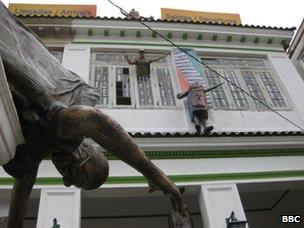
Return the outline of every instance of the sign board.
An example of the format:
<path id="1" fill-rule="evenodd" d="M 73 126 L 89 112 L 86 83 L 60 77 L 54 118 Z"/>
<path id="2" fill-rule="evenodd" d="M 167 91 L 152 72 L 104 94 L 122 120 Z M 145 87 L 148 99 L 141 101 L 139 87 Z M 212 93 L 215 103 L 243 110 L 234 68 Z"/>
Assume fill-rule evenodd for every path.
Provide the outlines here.
<path id="1" fill-rule="evenodd" d="M 68 5 L 40 4 L 9 4 L 9 10 L 15 15 L 20 16 L 18 15 L 29 16 L 60 16 L 69 17 L 67 16 L 74 17 L 96 17 L 96 5 Z"/>
<path id="2" fill-rule="evenodd" d="M 186 21 L 192 21 L 197 22 L 195 21 L 203 22 L 224 23 L 237 24 L 241 24 L 241 19 L 239 14 L 223 13 L 204 12 L 196 11 L 181 10 L 177 9 L 161 8 L 161 19 L 172 20 L 177 21 L 175 20 Z"/>

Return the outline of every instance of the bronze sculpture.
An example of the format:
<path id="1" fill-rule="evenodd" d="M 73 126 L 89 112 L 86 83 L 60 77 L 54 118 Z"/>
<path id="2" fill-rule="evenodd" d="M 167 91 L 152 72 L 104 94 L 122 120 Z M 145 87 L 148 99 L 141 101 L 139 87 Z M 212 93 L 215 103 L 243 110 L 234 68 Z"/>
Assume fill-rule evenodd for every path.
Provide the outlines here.
<path id="1" fill-rule="evenodd" d="M 39 165 L 43 158 L 50 157 L 58 170 L 63 176 L 65 186 L 74 185 L 83 189 L 95 189 L 102 185 L 107 179 L 109 170 L 108 162 L 99 149 L 87 143 L 83 142 L 84 138 L 91 138 L 106 150 L 111 152 L 116 156 L 143 174 L 147 179 L 152 191 L 156 189 L 160 189 L 170 196 L 175 210 L 184 216 L 187 212 L 182 202 L 182 196 L 179 190 L 169 178 L 151 162 L 120 125 L 99 110 L 93 107 L 99 97 L 93 89 L 83 81 L 80 77 L 64 68 L 48 51 L 38 37 L 12 15 L 8 11 L 4 5 L 0 2 L 0 55 L 3 61 L 4 68 L 23 131 L 25 143 L 17 147 L 15 158 L 3 166 L 6 172 L 16 179 L 13 190 L 11 201 L 8 224 L 8 228 L 21 228 L 24 220 L 28 198 L 35 181 Z"/>

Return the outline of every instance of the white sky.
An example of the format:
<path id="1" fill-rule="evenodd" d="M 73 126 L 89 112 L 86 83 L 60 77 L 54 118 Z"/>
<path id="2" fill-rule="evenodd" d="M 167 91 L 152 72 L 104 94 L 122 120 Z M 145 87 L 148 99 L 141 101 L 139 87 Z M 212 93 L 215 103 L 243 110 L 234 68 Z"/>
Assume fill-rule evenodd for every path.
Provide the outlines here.
<path id="1" fill-rule="evenodd" d="M 299 27 L 304 16 L 304 0 L 232 0 L 113 0 L 113 2 L 119 5 L 127 11 L 129 11 L 134 7 L 143 16 L 149 16 L 153 15 L 155 19 L 160 18 L 160 7 L 200 11 L 234 13 L 239 13 L 243 24 L 256 25 L 261 25 L 283 27 Z M 97 5 L 97 16 L 121 16 L 120 12 L 105 0 L 1 0 L 7 7 L 9 3 L 25 3 L 48 4 L 90 4 Z"/>

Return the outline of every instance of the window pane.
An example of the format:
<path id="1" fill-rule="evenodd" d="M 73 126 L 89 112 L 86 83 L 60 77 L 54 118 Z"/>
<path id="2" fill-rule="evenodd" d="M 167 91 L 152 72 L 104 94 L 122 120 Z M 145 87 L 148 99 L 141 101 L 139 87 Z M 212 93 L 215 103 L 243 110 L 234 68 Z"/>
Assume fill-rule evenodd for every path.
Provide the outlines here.
<path id="1" fill-rule="evenodd" d="M 96 66 L 94 68 L 94 88 L 99 91 L 100 98 L 97 103 L 97 105 L 108 105 L 109 103 L 109 90 L 108 92 L 109 81 L 108 74 L 109 76 L 109 71 L 108 67 L 104 67 Z"/>
<path id="2" fill-rule="evenodd" d="M 261 71 L 259 72 L 258 72 L 272 100 L 275 107 L 286 107 L 286 104 L 281 94 L 277 85 L 271 76 L 270 72 L 266 71 Z"/>
<path id="3" fill-rule="evenodd" d="M 215 105 L 215 107 L 222 108 L 229 107 L 229 104 L 223 88 L 222 86 L 221 86 L 214 89 L 211 92 Z M 221 82 L 218 75 L 215 73 L 209 70 L 204 70 L 204 73 L 207 79 L 210 88 L 217 85 L 221 83 Z"/>
<path id="4" fill-rule="evenodd" d="M 116 70 L 116 104 L 119 105 L 131 105 L 131 100 L 130 85 L 130 81 L 129 68 L 126 67 L 126 68 L 117 67 Z"/>
<path id="5" fill-rule="evenodd" d="M 265 62 L 261 59 L 247 59 L 229 58 L 202 58 L 202 62 L 208 65 L 218 66 L 235 67 L 266 67 Z"/>
<path id="6" fill-rule="evenodd" d="M 176 104 L 175 98 L 172 86 L 169 69 L 167 68 L 158 68 L 157 71 L 157 73 L 159 88 L 161 100 L 163 106 L 175 106 Z"/>
<path id="7" fill-rule="evenodd" d="M 266 104 L 266 101 L 263 94 L 261 89 L 256 79 L 253 71 L 241 71 L 243 77 L 246 84 L 251 95 L 257 99 L 265 104 Z M 255 104 L 257 108 L 266 108 L 262 104 L 254 99 Z"/>
<path id="8" fill-rule="evenodd" d="M 100 53 L 96 53 L 95 57 L 95 61 L 99 62 L 110 63 L 111 65 L 115 64 L 118 64 L 125 63 L 125 61 L 122 54 L 114 54 L 106 53 L 108 54 Z"/>
<path id="9" fill-rule="evenodd" d="M 61 51 L 52 51 L 52 49 L 50 52 L 61 64 L 62 60 L 63 52 Z"/>
<path id="10" fill-rule="evenodd" d="M 153 105 L 153 97 L 151 83 L 150 75 L 144 76 L 139 76 L 138 74 L 137 79 L 138 90 L 139 100 L 139 104 L 142 105 Z"/>
<path id="11" fill-rule="evenodd" d="M 248 103 L 244 93 L 238 88 L 230 83 L 228 83 L 232 97 L 233 97 L 236 107 L 242 108 L 246 108 L 248 107 Z M 237 85 L 237 86 L 241 87 L 237 78 L 237 77 L 236 73 L 232 70 L 225 70 L 224 72 L 224 76 L 230 81 Z"/>

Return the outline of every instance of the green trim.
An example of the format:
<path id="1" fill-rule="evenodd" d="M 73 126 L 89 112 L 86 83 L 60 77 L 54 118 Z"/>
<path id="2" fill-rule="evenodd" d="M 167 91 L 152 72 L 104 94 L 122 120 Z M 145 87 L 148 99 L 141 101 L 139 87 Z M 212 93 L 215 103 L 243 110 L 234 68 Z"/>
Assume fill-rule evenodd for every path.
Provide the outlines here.
<path id="1" fill-rule="evenodd" d="M 287 44 L 287 40 L 286 39 L 282 39 L 281 44 L 282 46 L 283 44 L 283 46 Z"/>
<path id="2" fill-rule="evenodd" d="M 192 151 L 146 151 L 145 154 L 151 159 L 188 159 L 211 158 L 220 158 L 243 157 L 258 157 L 281 156 L 304 156 L 304 148 L 293 148 L 289 149 L 268 149 L 236 150 L 214 150 Z M 105 152 L 105 156 L 106 156 L 108 160 L 118 160 L 118 158 L 114 156 L 111 152 Z"/>
<path id="3" fill-rule="evenodd" d="M 227 42 L 231 42 L 232 40 L 232 36 L 227 36 L 226 41 Z"/>
<path id="4" fill-rule="evenodd" d="M 123 30 L 120 31 L 120 36 L 123 37 L 125 37 L 125 31 Z"/>
<path id="5" fill-rule="evenodd" d="M 172 175 L 168 177 L 176 183 L 181 182 L 194 182 L 213 181 L 236 180 L 261 179 L 285 178 L 304 177 L 304 170 L 293 170 L 291 171 L 277 171 L 257 172 L 235 173 L 228 173 L 206 174 L 180 175 Z M 106 183 L 109 184 L 126 184 L 143 183 L 147 183 L 146 179 L 142 176 L 118 176 L 112 177 L 110 176 Z M 63 185 L 62 178 L 58 177 L 41 177 L 36 179 L 35 185 Z M 0 185 L 14 185 L 14 178 L 0 178 Z"/>
<path id="6" fill-rule="evenodd" d="M 157 33 L 153 31 L 151 35 L 152 38 L 157 38 Z"/>
<path id="7" fill-rule="evenodd" d="M 273 38 L 269 38 L 267 41 L 267 45 L 268 43 L 269 45 L 273 43 Z"/>
<path id="8" fill-rule="evenodd" d="M 189 151 L 146 151 L 145 154 L 151 159 L 193 159 L 216 158 L 222 158 L 245 157 L 265 157 L 288 156 L 304 156 L 304 148 L 291 148 L 287 149 L 262 149 L 240 150 L 211 150 Z M 120 160 L 110 152 L 103 152 L 108 160 Z M 49 160 L 52 158 L 47 158 L 44 160 Z"/>
<path id="9" fill-rule="evenodd" d="M 241 37 L 240 42 L 245 43 L 246 41 L 246 37 L 242 36 L 244 37 Z"/>
<path id="10" fill-rule="evenodd" d="M 168 32 L 167 34 L 167 38 L 170 39 L 172 39 L 173 35 L 173 33 L 172 32 Z"/>
<path id="11" fill-rule="evenodd" d="M 109 29 L 105 29 L 104 32 L 104 36 L 106 36 L 106 37 L 110 35 Z"/>
<path id="12" fill-rule="evenodd" d="M 141 37 L 141 31 L 136 31 L 136 37 L 139 38 Z"/>
<path id="13" fill-rule="evenodd" d="M 197 40 L 202 40 L 203 38 L 203 34 L 201 33 L 200 32 L 197 36 Z"/>
<path id="14" fill-rule="evenodd" d="M 188 33 L 184 32 L 182 35 L 182 39 L 186 40 L 188 37 Z"/>
<path id="15" fill-rule="evenodd" d="M 257 51 L 261 51 L 266 52 L 264 51 L 279 52 L 285 52 L 282 48 L 282 50 L 263 48 L 237 48 L 233 47 L 217 46 L 196 45 L 195 45 L 179 44 L 177 44 L 183 47 L 196 48 L 206 48 L 219 49 L 236 50 L 240 50 Z M 75 44 L 97 44 L 116 45 L 125 45 L 144 46 L 151 46 L 168 47 L 172 47 L 172 45 L 170 44 L 156 43 L 158 44 L 150 43 L 134 43 L 124 42 L 126 43 L 120 42 L 106 42 L 78 41 L 73 41 L 70 43 Z M 155 37 L 151 36 L 154 38 L 156 38 L 156 34 L 155 33 Z"/>
<path id="16" fill-rule="evenodd" d="M 212 37 L 212 41 L 217 41 L 218 37 L 217 35 L 213 35 Z"/>
<path id="17" fill-rule="evenodd" d="M 257 36 L 254 40 L 254 43 L 258 44 L 260 40 L 259 36 L 258 38 Z"/>
<path id="18" fill-rule="evenodd" d="M 94 34 L 94 33 L 93 29 L 88 29 L 88 36 L 93 36 Z"/>

